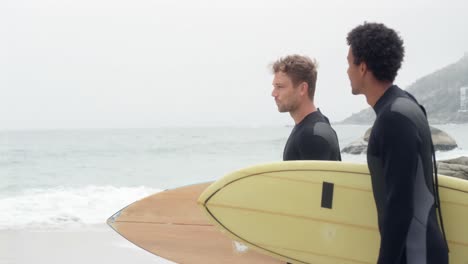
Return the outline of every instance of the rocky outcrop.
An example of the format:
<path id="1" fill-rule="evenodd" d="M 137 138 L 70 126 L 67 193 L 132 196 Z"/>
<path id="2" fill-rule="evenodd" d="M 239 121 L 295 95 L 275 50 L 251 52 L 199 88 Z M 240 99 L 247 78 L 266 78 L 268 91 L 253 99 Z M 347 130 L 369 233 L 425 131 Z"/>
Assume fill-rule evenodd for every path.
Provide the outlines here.
<path id="1" fill-rule="evenodd" d="M 430 127 L 431 131 L 432 140 L 436 151 L 448 151 L 457 148 L 457 142 L 445 132 L 439 129 L 434 127 Z M 347 146 L 341 150 L 341 152 L 351 154 L 365 154 L 367 151 L 367 146 L 371 130 L 370 127 L 365 133 L 363 137 L 351 143 Z"/>
<path id="2" fill-rule="evenodd" d="M 460 88 L 464 87 L 468 87 L 468 54 L 464 54 L 466 55 L 456 62 L 417 80 L 408 87 L 402 87 L 416 97 L 419 103 L 425 107 L 427 112 L 428 118 L 431 124 L 464 123 L 468 123 L 468 111 L 459 111 L 461 107 L 461 92 Z M 375 114 L 372 108 L 367 108 L 358 113 L 353 114 L 341 122 L 345 124 L 371 124 L 375 119 Z"/>

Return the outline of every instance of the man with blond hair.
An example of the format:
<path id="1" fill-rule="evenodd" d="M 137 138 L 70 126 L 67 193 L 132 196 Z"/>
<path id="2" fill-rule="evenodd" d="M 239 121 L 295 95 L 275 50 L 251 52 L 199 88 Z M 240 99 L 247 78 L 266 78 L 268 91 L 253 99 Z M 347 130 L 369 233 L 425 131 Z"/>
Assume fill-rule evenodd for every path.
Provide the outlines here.
<path id="1" fill-rule="evenodd" d="M 341 160 L 340 150 L 338 140 L 336 133 L 331 126 L 328 118 L 321 113 L 319 109 L 315 106 L 314 99 L 317 77 L 317 63 L 306 56 L 295 55 L 291 55 L 280 59 L 273 64 L 272 69 L 274 75 L 272 96 L 273 96 L 277 105 L 279 112 L 289 112 L 295 123 L 295 125 L 286 143 L 283 154 L 283 160 Z"/>

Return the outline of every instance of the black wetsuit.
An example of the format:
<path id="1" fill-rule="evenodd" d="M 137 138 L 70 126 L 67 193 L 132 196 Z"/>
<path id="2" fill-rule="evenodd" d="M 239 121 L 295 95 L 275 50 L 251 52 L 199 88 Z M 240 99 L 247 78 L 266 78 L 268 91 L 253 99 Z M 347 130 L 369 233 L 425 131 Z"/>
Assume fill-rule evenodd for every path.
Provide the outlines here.
<path id="1" fill-rule="evenodd" d="M 448 264 L 448 251 L 445 239 L 438 222 L 435 203 L 438 199 L 433 176 L 433 148 L 430 130 L 425 113 L 414 97 L 396 86 L 391 86 L 377 102 L 374 107 L 377 116 L 369 140 L 367 158 L 368 164 L 372 179 L 372 186 L 378 214 L 378 219 L 381 241 L 378 264 Z"/>
<path id="2" fill-rule="evenodd" d="M 327 118 L 319 110 L 309 114 L 299 123 L 295 125 L 286 143 L 283 154 L 283 160 L 341 160 L 340 150 L 338 140 L 336 133 L 331 126 Z"/>
<path id="3" fill-rule="evenodd" d="M 294 160 L 330 160 L 341 161 L 341 157 L 338 139 L 336 133 L 331 126 L 327 117 L 322 114 L 318 108 L 316 111 L 309 114 L 299 123 L 295 125 L 288 139 L 284 149 L 283 156 L 283 161 Z M 288 261 L 287 264 L 291 264 Z"/>

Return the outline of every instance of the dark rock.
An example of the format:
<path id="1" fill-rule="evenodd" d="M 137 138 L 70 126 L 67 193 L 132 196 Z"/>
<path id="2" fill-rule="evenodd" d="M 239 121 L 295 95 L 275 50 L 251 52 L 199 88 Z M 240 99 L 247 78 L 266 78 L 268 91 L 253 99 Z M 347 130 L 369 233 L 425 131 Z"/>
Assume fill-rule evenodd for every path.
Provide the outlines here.
<path id="1" fill-rule="evenodd" d="M 455 177 L 463 179 L 468 180 L 468 157 L 463 156 L 455 159 L 438 161 L 437 163 L 438 167 L 438 174 Z"/>
<path id="2" fill-rule="evenodd" d="M 358 140 L 351 143 L 340 151 L 344 153 L 359 155 L 357 154 L 363 154 L 367 152 L 367 148 L 368 142 L 362 139 L 360 140 Z"/>
<path id="3" fill-rule="evenodd" d="M 443 131 L 434 127 L 430 127 L 431 131 L 431 134 L 434 146 L 436 150 L 444 151 L 448 151 L 457 148 L 457 144 L 453 138 Z"/>
<path id="4" fill-rule="evenodd" d="M 445 132 L 437 128 L 431 126 L 430 129 L 434 147 L 436 151 L 448 151 L 457 148 L 457 144 L 454 139 Z M 351 154 L 363 154 L 367 152 L 367 146 L 371 130 L 370 127 L 365 133 L 363 137 L 351 143 L 347 146 L 341 150 L 341 152 Z"/>

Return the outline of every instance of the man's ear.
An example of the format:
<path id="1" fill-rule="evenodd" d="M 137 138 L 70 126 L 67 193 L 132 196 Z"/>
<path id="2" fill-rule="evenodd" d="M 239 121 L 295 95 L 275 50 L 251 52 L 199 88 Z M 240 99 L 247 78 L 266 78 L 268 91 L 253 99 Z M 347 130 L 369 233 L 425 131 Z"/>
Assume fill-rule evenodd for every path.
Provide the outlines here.
<path id="1" fill-rule="evenodd" d="M 302 94 L 308 95 L 308 86 L 307 82 L 302 82 L 300 86 L 301 91 L 301 95 Z"/>
<path id="2" fill-rule="evenodd" d="M 365 62 L 361 62 L 359 66 L 359 71 L 362 77 L 363 76 L 366 74 L 367 70 L 367 64 Z"/>

